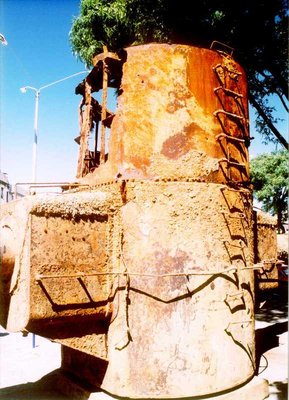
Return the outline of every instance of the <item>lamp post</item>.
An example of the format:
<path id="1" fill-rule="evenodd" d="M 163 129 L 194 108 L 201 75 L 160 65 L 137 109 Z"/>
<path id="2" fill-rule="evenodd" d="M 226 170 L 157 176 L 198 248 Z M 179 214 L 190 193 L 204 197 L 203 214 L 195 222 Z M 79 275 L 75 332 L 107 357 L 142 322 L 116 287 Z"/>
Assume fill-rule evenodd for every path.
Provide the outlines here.
<path id="1" fill-rule="evenodd" d="M 0 33 L 0 41 L 2 44 L 3 45 L 8 45 L 8 43 L 6 39 L 3 34 Z"/>
<path id="2" fill-rule="evenodd" d="M 23 87 L 20 89 L 22 93 L 27 93 L 25 92 L 29 89 L 35 91 L 35 104 L 34 125 L 34 138 L 33 142 L 32 169 L 32 182 L 35 183 L 36 181 L 36 175 L 37 155 L 37 150 L 38 130 L 38 117 L 39 101 L 39 97 L 41 88 L 39 89 L 29 86 L 25 86 L 27 87 Z"/>
<path id="3" fill-rule="evenodd" d="M 39 104 L 39 100 L 40 92 L 45 89 L 51 86 L 81 74 L 91 72 L 86 70 L 87 71 L 81 71 L 77 73 L 73 74 L 61 79 L 55 81 L 39 88 L 38 89 L 31 86 L 20 87 L 20 91 L 26 94 L 27 90 L 31 90 L 35 92 L 35 104 L 34 125 L 34 135 L 33 144 L 32 167 L 32 182 L 35 183 L 36 181 L 37 158 L 37 154 L 38 134 L 38 118 Z"/>

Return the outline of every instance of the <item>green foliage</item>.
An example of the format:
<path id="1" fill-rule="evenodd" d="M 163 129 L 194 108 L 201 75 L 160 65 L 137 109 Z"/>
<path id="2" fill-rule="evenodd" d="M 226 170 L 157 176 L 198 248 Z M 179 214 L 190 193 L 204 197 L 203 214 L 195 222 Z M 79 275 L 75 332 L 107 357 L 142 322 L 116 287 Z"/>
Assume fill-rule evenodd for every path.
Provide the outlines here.
<path id="1" fill-rule="evenodd" d="M 74 20 L 70 34 L 70 37 L 74 53 L 89 66 L 91 66 L 92 58 L 94 55 L 103 51 L 103 45 L 109 45 L 110 49 L 121 47 L 126 40 L 127 32 L 126 27 L 125 0 L 120 0 L 112 2 L 105 0 L 101 1 L 89 0 L 85 0 L 81 2 L 80 12 L 80 16 Z"/>
<path id="2" fill-rule="evenodd" d="M 250 92 L 250 102 L 257 111 L 257 128 L 263 135 L 265 141 L 276 140 L 288 147 L 284 136 L 277 130 L 275 125 L 277 120 L 273 109 L 269 106 L 268 101 L 272 95 L 278 96 L 284 107 L 288 109 L 288 87 L 287 83 L 288 69 L 288 15 L 287 0 L 244 0 L 236 2 L 229 0 L 201 0 L 194 2 L 182 0 L 81 0 L 80 15 L 74 20 L 70 34 L 70 39 L 73 51 L 78 57 L 88 65 L 92 64 L 92 56 L 103 51 L 103 44 L 107 45 L 110 51 L 116 51 L 122 48 L 137 44 L 152 42 L 160 42 L 184 44 L 209 48 L 212 41 L 218 40 L 236 49 L 234 55 L 237 61 L 245 68 L 248 80 Z"/>
<path id="3" fill-rule="evenodd" d="M 257 157 L 252 159 L 250 166 L 251 166 L 251 178 L 254 189 L 254 195 L 258 201 L 262 202 L 266 211 L 278 216 L 278 224 L 281 225 L 288 213 L 288 178 L 289 174 L 288 161 L 288 152 L 285 150 L 267 154 L 262 154 Z"/>
<path id="4" fill-rule="evenodd" d="M 133 44 L 140 44 L 154 41 L 159 42 L 164 42 L 168 41 L 168 36 L 162 15 L 164 12 L 162 0 L 149 0 L 145 1 L 139 0 L 81 0 L 80 16 L 74 20 L 70 34 L 70 38 L 74 54 L 77 56 L 89 66 L 91 66 L 93 55 L 103 52 L 103 45 L 107 45 L 110 51 L 115 51 Z"/>

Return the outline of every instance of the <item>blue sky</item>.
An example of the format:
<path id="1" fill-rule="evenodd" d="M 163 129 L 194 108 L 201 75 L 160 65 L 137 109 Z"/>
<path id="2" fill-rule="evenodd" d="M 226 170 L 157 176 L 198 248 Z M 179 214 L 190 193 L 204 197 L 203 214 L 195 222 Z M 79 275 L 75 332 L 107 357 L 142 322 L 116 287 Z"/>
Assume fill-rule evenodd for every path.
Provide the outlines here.
<path id="1" fill-rule="evenodd" d="M 24 94 L 20 92 L 20 87 L 29 85 L 37 88 L 78 72 L 85 70 L 84 64 L 76 59 L 71 50 L 68 35 L 72 24 L 73 16 L 77 16 L 79 11 L 79 0 L 0 0 L 0 31 L 5 37 L 8 42 L 8 46 L 1 46 L 1 105 L 1 171 L 7 173 L 11 183 L 22 182 L 32 182 L 32 153 L 35 95 L 33 91 L 28 91 Z M 77 108 L 81 97 L 74 94 L 75 86 L 86 76 L 83 74 L 47 88 L 40 93 L 39 110 L 39 129 L 37 175 L 38 181 L 71 181 L 75 177 L 78 147 L 73 139 L 79 134 L 78 125 Z"/>
<path id="2" fill-rule="evenodd" d="M 20 92 L 20 87 L 29 85 L 38 88 L 78 72 L 85 70 L 85 66 L 72 53 L 68 37 L 73 18 L 79 14 L 79 8 L 80 0 L 0 0 L 0 31 L 8 41 L 8 46 L 0 45 L 0 108 L 1 157 L 0 161 L 1 171 L 8 173 L 10 183 L 14 184 L 18 182 L 32 182 L 32 150 L 35 96 L 33 91 L 28 91 L 24 94 Z M 81 97 L 74 94 L 75 86 L 86 76 L 84 74 L 72 78 L 43 90 L 40 95 L 39 110 L 39 124 L 37 178 L 38 182 L 47 182 L 74 181 L 76 170 L 78 146 L 73 139 L 79 134 L 78 125 L 77 109 Z M 260 137 L 251 126 L 251 135 L 255 137 L 250 148 L 251 155 L 256 155 L 262 152 L 269 152 L 276 149 L 275 145 L 264 146 L 261 142 Z M 286 121 L 281 124 L 283 134 L 287 136 Z M 253 121 L 253 113 L 249 118 Z"/>

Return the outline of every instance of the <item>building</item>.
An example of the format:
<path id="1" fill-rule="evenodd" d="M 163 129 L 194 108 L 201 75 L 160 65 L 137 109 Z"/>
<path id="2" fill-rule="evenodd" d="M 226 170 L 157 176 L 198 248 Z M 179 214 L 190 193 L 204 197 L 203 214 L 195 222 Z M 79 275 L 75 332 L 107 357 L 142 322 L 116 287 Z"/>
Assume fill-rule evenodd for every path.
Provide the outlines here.
<path id="1" fill-rule="evenodd" d="M 11 201 L 17 199 L 21 198 L 27 195 L 27 191 L 22 187 L 18 186 L 17 190 L 13 188 L 12 184 L 9 183 L 8 174 L 1 171 L 0 172 L 0 204 L 6 203 Z"/>
<path id="2" fill-rule="evenodd" d="M 9 182 L 7 173 L 4 173 L 0 171 L 0 204 L 8 202 L 14 199 L 13 198 L 12 186 Z"/>

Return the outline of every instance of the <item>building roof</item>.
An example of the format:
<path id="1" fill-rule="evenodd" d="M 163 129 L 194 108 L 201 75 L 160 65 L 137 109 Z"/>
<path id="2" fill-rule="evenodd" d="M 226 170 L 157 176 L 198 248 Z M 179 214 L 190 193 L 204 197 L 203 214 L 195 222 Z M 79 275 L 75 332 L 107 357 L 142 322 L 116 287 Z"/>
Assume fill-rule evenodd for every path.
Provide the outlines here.
<path id="1" fill-rule="evenodd" d="M 8 174 L 6 173 L 2 173 L 4 172 L 0 171 L 0 183 L 4 184 L 9 185 Z"/>

